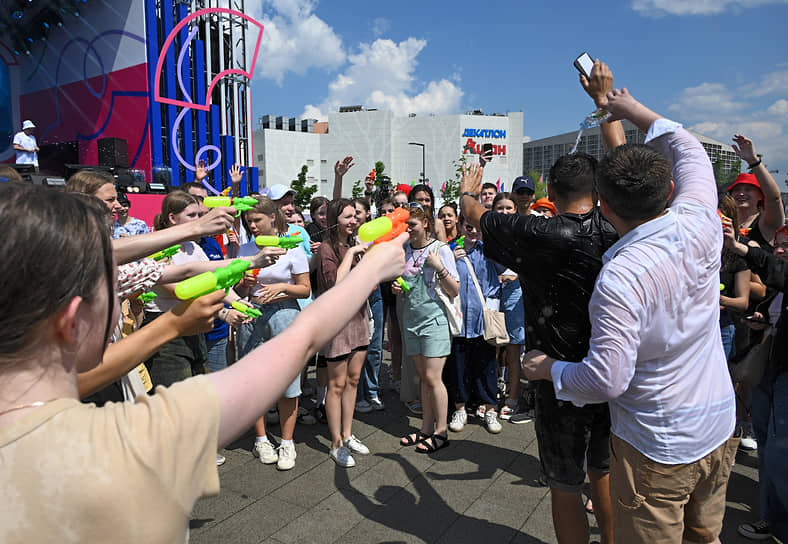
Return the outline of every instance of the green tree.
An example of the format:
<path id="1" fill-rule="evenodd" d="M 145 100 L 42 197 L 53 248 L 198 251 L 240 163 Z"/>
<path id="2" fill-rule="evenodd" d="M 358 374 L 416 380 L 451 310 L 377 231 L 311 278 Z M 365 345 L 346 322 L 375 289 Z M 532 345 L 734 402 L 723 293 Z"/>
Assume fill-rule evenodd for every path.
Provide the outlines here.
<path id="1" fill-rule="evenodd" d="M 357 198 L 361 198 L 364 196 L 365 184 L 360 180 L 356 180 L 353 185 L 352 188 L 351 198 L 355 199 Z"/>
<path id="2" fill-rule="evenodd" d="M 547 197 L 547 191 L 546 182 L 542 180 L 542 176 L 541 172 L 534 170 L 529 170 L 526 175 L 533 180 L 535 185 L 535 189 L 534 200 Z"/>
<path id="3" fill-rule="evenodd" d="M 296 191 L 294 198 L 294 204 L 302 209 L 308 209 L 312 198 L 318 189 L 317 185 L 307 186 L 307 177 L 308 167 L 307 165 L 303 165 L 297 179 L 292 181 L 290 185 L 291 189 Z"/>
<path id="4" fill-rule="evenodd" d="M 712 162 L 715 180 L 717 185 L 718 192 L 722 193 L 726 192 L 728 186 L 732 184 L 741 171 L 741 160 L 738 160 L 733 164 L 731 169 L 726 169 L 722 159 L 716 156 Z"/>
<path id="5" fill-rule="evenodd" d="M 467 164 L 467 158 L 465 155 L 461 155 L 459 159 L 453 161 L 452 164 L 455 169 L 454 179 L 448 179 L 441 185 L 440 192 L 444 203 L 455 201 L 459 198 L 460 181 L 462 176 L 462 167 Z"/>
<path id="6" fill-rule="evenodd" d="M 382 179 L 384 175 L 385 166 L 382 161 L 377 161 L 375 164 L 375 184 L 378 188 L 380 186 Z"/>

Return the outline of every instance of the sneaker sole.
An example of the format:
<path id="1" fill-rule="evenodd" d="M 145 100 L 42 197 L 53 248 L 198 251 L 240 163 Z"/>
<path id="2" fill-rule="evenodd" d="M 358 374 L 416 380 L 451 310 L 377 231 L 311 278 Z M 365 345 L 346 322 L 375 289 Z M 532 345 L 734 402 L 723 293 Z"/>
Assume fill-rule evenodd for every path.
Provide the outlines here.
<path id="1" fill-rule="evenodd" d="M 768 540 L 772 538 L 772 534 L 764 535 L 765 534 L 752 533 L 743 530 L 737 527 L 737 532 L 742 536 L 748 539 L 752 540 L 761 541 Z"/>
<path id="2" fill-rule="evenodd" d="M 499 429 L 495 430 L 487 428 L 488 433 L 493 434 L 500 434 L 502 431 L 502 429 Z"/>
<path id="3" fill-rule="evenodd" d="M 331 456 L 329 457 L 334 461 L 337 466 L 344 468 L 351 468 L 355 466 L 355 462 L 347 464 L 344 464 L 340 463 L 340 461 L 335 458 Z"/>
<path id="4" fill-rule="evenodd" d="M 295 463 L 294 463 L 290 466 L 282 466 L 277 463 L 277 470 L 281 471 L 285 471 L 293 469 L 295 467 Z"/>

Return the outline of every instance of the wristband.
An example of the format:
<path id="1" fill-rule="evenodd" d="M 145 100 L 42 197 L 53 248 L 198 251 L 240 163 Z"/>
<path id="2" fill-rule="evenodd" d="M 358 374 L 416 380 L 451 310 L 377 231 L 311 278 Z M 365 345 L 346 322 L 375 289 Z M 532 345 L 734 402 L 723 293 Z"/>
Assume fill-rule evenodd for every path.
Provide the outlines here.
<path id="1" fill-rule="evenodd" d="M 749 169 L 751 170 L 762 164 L 762 159 L 759 158 L 757 161 L 751 164 L 748 164 Z"/>
<path id="2" fill-rule="evenodd" d="M 468 191 L 461 193 L 461 196 L 469 196 L 473 198 L 474 199 L 478 199 L 478 195 Z"/>

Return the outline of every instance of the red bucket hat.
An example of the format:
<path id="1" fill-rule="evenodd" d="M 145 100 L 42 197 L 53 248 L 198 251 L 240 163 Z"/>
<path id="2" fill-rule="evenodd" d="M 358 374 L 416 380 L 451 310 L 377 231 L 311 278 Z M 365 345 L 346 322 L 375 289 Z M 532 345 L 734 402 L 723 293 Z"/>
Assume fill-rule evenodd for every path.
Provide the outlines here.
<path id="1" fill-rule="evenodd" d="M 733 184 L 732 184 L 727 188 L 727 192 L 731 192 L 737 185 L 743 184 L 750 185 L 755 187 L 762 192 L 760 185 L 755 175 L 747 173 L 741 173 L 735 180 Z"/>

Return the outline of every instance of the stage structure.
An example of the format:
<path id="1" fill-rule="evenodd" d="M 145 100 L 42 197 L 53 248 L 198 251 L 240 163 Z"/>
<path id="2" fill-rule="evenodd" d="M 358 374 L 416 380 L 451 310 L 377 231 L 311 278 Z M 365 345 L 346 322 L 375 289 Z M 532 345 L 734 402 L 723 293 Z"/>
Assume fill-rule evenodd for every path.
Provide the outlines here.
<path id="1" fill-rule="evenodd" d="M 251 110 L 250 84 L 264 27 L 243 13 L 245 0 L 11 0 L 0 11 L 0 161 L 14 162 L 13 136 L 26 118 L 34 121 L 40 149 L 39 162 L 42 173 L 63 176 L 76 165 L 99 166 L 113 170 L 121 186 L 148 187 L 150 183 L 164 183 L 176 186 L 194 179 L 195 163 L 201 159 L 209 166 L 211 183 L 218 191 L 229 184 L 228 170 L 233 163 L 252 165 Z M 242 194 L 258 190 L 257 168 L 249 167 L 242 183 Z"/>

